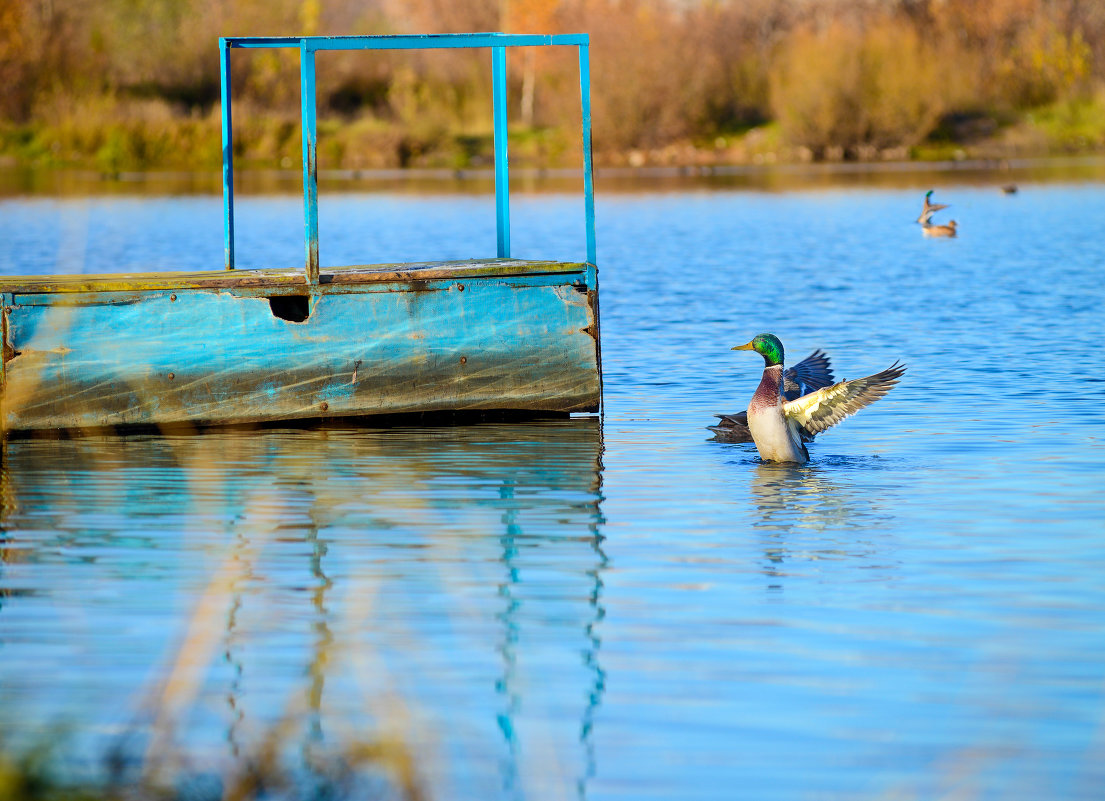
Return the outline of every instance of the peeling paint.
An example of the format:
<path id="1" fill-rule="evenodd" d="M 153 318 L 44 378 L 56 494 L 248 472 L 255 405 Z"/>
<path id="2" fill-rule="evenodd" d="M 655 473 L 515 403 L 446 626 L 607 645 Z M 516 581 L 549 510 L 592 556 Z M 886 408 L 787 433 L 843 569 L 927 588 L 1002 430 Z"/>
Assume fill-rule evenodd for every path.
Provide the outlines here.
<path id="1" fill-rule="evenodd" d="M 254 287 L 226 286 L 226 272 L 206 274 L 192 286 L 175 285 L 171 296 L 160 275 L 144 290 L 118 288 L 135 276 L 71 277 L 75 283 L 34 277 L 39 293 L 5 296 L 25 302 L 4 307 L 4 391 L 0 399 L 0 423 L 7 430 L 161 424 L 250 422 L 317 417 L 324 402 L 326 417 L 481 409 L 563 412 L 597 410 L 601 396 L 596 293 L 581 294 L 571 286 L 580 280 L 580 265 L 491 259 L 487 262 L 435 263 L 423 285 L 432 290 L 464 277 L 465 292 L 413 291 L 391 273 L 354 268 L 368 280 L 306 289 L 268 271 L 256 271 Z M 311 315 L 297 324 L 275 317 L 267 304 L 239 302 L 266 299 L 281 291 L 311 297 Z M 5 289 L 31 287 L 21 279 L 6 279 Z M 113 303 L 123 295 L 133 302 Z"/>
<path id="2" fill-rule="evenodd" d="M 109 274 L 105 275 L 8 276 L 0 277 L 0 292 L 14 295 L 105 292 L 135 293 L 166 292 L 182 289 L 228 289 L 261 288 L 268 292 L 286 291 L 292 293 L 307 291 L 308 284 L 303 269 L 262 269 L 224 271 Z M 520 260 L 516 259 L 488 259 L 400 264 L 365 265 L 325 268 L 319 282 L 334 285 L 403 282 L 416 291 L 418 282 L 470 280 L 477 277 L 510 277 L 585 273 L 589 265 L 582 263 Z"/>

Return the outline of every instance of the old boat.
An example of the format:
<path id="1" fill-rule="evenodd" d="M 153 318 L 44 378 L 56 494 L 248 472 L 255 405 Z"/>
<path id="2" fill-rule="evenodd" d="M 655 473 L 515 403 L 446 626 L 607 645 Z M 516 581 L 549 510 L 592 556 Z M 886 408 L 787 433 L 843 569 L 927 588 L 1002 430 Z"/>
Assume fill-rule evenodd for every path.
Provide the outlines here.
<path id="1" fill-rule="evenodd" d="M 212 272 L 0 277 L 3 350 L 0 377 L 0 424 L 4 433 L 66 429 L 227 424 L 416 413 L 513 412 L 535 415 L 598 411 L 602 399 L 590 118 L 588 39 L 586 35 L 535 36 L 489 33 L 421 36 L 237 37 L 220 39 L 221 59 L 225 269 Z M 489 49 L 493 83 L 497 246 L 494 257 L 442 262 L 321 267 L 319 254 L 315 56 L 325 50 L 459 48 Z M 582 112 L 585 262 L 511 259 L 506 109 L 506 48 L 523 46 L 578 48 Z M 301 55 L 305 268 L 235 269 L 230 54 L 235 48 L 298 48 Z"/>

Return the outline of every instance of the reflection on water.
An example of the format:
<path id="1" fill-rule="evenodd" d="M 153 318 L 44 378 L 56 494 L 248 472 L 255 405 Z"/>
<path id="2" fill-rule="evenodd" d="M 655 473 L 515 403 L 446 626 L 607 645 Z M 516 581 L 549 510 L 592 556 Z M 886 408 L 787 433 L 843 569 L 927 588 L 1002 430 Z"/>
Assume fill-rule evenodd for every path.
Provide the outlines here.
<path id="1" fill-rule="evenodd" d="M 896 525 L 893 509 L 896 504 L 896 493 L 888 485 L 881 494 L 873 496 L 854 480 L 854 474 L 861 476 L 861 482 L 869 481 L 872 471 L 892 469 L 892 460 L 861 456 L 828 456 L 801 466 L 764 462 L 757 457 L 752 445 L 720 445 L 728 451 L 746 450 L 747 454 L 727 464 L 747 476 L 748 529 L 758 539 L 762 558 L 762 573 L 770 580 L 767 588 L 777 590 L 783 587 L 782 581 L 802 564 L 829 561 L 848 562 L 869 570 L 877 567 L 880 573 L 886 569 L 885 531 Z"/>
<path id="2" fill-rule="evenodd" d="M 594 767 L 592 735 L 604 688 L 597 623 L 602 619 L 601 438 L 597 419 L 429 429 L 214 432 L 204 435 L 9 441 L 4 453 L 0 627 L 8 653 L 0 665 L 1 717 L 10 722 L 31 710 L 38 721 L 79 722 L 87 754 L 124 734 L 145 743 L 147 765 L 168 772 L 183 765 L 164 756 L 183 752 L 229 771 L 279 724 L 295 731 L 305 771 L 321 749 L 371 737 L 398 737 L 411 746 L 433 797 L 522 796 L 539 785 L 581 795 Z"/>
<path id="3" fill-rule="evenodd" d="M 851 493 L 835 478 L 836 472 L 819 466 L 762 463 L 754 467 L 750 483 L 751 497 L 761 518 L 752 524 L 760 528 L 785 532 L 793 528 L 820 530 L 847 525 L 851 527 L 862 527 L 869 513 Z"/>
<path id="4" fill-rule="evenodd" d="M 278 723 L 288 730 L 281 758 L 309 780 L 320 762 L 372 752 L 392 755 L 380 771 L 401 773 L 406 746 L 431 798 L 764 799 L 974 798 L 979 799 L 1101 798 L 1105 650 L 1101 387 L 1096 367 L 1105 325 L 1103 186 L 1071 174 L 1055 185 L 1022 171 L 1015 197 L 999 191 L 1007 177 L 955 171 L 764 179 L 758 191 L 804 182 L 802 192 L 741 191 L 743 176 L 625 181 L 626 195 L 598 177 L 606 430 L 592 421 L 439 429 L 281 431 L 9 444 L 0 489 L 0 740 L 32 739 L 56 722 L 71 724 L 77 765 L 128 732 L 149 770 L 171 776 L 173 754 L 222 774 L 252 760 Z M 7 273 L 206 268 L 222 263 L 221 205 L 212 196 L 0 200 L 0 239 L 8 243 Z M 705 442 L 714 413 L 744 409 L 762 370 L 728 350 L 763 329 L 780 334 L 792 356 L 825 347 L 841 377 L 867 374 L 901 357 L 911 370 L 891 395 L 817 440 L 803 468 L 762 466 L 753 446 Z M 493 196 L 323 191 L 324 260 L 329 264 L 494 252 Z M 519 257 L 580 257 L 579 195 L 520 195 L 512 207 L 512 246 Z M 240 252 L 260 265 L 302 264 L 302 198 L 294 193 L 243 198 Z M 923 192 L 936 185 L 962 227 L 955 240 L 926 240 L 914 222 Z M 765 302 L 764 287 L 780 287 L 783 303 Z"/>
<path id="5" fill-rule="evenodd" d="M 750 497 L 757 515 L 749 524 L 764 537 L 765 575 L 779 576 L 786 562 L 798 559 L 814 560 L 869 556 L 877 551 L 874 547 L 864 548 L 863 530 L 882 526 L 889 522 L 886 515 L 880 513 L 871 499 L 862 497 L 844 478 L 840 458 L 832 465 L 793 465 L 761 463 L 751 469 Z"/>

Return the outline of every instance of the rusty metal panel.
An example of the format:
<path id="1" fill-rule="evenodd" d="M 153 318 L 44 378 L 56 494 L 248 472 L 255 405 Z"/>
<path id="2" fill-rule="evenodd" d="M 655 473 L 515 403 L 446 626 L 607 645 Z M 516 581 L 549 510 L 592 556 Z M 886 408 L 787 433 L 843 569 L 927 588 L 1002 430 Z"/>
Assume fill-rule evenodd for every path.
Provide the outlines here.
<path id="1" fill-rule="evenodd" d="M 318 417 L 454 410 L 596 411 L 601 398 L 594 267 L 587 270 L 514 275 L 487 275 L 474 268 L 463 278 L 430 278 L 402 281 L 333 282 L 289 295 L 279 280 L 270 284 L 127 288 L 106 280 L 103 291 L 12 293 L 4 309 L 4 385 L 0 414 L 5 430 L 94 427 L 172 423 L 238 423 Z"/>

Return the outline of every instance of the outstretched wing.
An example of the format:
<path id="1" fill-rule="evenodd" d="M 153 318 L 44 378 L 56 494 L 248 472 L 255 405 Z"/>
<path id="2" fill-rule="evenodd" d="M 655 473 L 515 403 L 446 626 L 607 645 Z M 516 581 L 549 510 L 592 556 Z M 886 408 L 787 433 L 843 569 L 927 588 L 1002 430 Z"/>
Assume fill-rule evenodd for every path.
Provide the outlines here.
<path id="1" fill-rule="evenodd" d="M 932 203 L 930 199 L 934 190 L 929 190 L 924 197 L 923 209 L 917 221 L 918 223 L 925 224 L 930 223 L 933 214 L 938 211 L 948 208 L 947 204 Z"/>
<path id="2" fill-rule="evenodd" d="M 842 381 L 832 386 L 823 388 L 795 400 L 784 403 L 784 413 L 787 418 L 795 420 L 803 431 L 811 436 L 824 431 L 883 396 L 894 386 L 907 369 L 896 361 L 891 367 L 878 373 L 864 378 Z"/>
<path id="3" fill-rule="evenodd" d="M 784 396 L 786 400 L 793 400 L 823 387 L 827 387 L 835 383 L 828 356 L 822 350 L 818 349 L 805 359 L 788 369 L 784 373 Z"/>

